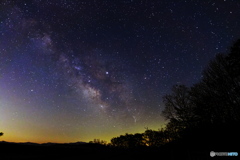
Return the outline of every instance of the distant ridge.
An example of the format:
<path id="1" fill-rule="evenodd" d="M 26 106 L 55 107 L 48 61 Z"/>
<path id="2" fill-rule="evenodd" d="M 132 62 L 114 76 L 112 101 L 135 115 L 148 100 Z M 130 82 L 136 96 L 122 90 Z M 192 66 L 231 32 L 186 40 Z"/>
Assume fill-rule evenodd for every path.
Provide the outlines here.
<path id="1" fill-rule="evenodd" d="M 48 143 L 41 143 L 27 142 L 12 142 L 4 141 L 0 141 L 0 144 L 16 144 L 31 145 L 45 146 L 58 145 L 76 145 L 89 144 L 86 142 L 79 142 L 81 141 L 76 142 L 62 143 L 46 142 Z"/>

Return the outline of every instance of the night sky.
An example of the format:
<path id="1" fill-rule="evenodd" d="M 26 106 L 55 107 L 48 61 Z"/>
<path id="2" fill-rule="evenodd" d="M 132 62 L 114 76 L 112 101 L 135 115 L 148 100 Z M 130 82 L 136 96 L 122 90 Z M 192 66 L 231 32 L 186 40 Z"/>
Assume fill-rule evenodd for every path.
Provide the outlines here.
<path id="1" fill-rule="evenodd" d="M 20 0 L 0 0 L 0 131 L 5 133 L 1 140 L 19 142 L 24 142 L 28 141 L 40 143 L 49 142 L 65 142 L 88 141 L 98 138 L 109 141 L 113 137 L 128 133 L 144 132 L 146 127 L 150 129 L 157 129 L 163 127 L 166 122 L 160 112 L 165 108 L 161 97 L 171 92 L 172 85 L 183 84 L 190 86 L 201 79 L 201 73 L 211 59 L 218 53 L 226 53 L 235 40 L 240 38 L 240 4 L 239 0 L 151 0 Z"/>

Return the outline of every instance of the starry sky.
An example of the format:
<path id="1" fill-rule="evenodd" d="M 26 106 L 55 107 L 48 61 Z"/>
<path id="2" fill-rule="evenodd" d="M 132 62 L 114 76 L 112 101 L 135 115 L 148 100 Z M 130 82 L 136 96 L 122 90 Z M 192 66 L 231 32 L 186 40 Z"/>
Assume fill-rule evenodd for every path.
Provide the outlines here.
<path id="1" fill-rule="evenodd" d="M 156 129 L 161 128 L 166 122 L 160 112 L 165 108 L 161 97 L 171 92 L 172 85 L 183 84 L 190 86 L 201 79 L 201 73 L 211 59 L 218 53 L 225 53 L 235 40 L 240 38 L 240 4 L 238 0 L 154 0 L 20 0 L 0 0 L 0 131 L 5 133 L 1 140 L 19 142 L 35 142 L 39 143 L 52 142 L 65 142 L 88 141 L 98 138 L 109 141 L 113 137 L 128 133 L 144 132 L 145 128 Z"/>

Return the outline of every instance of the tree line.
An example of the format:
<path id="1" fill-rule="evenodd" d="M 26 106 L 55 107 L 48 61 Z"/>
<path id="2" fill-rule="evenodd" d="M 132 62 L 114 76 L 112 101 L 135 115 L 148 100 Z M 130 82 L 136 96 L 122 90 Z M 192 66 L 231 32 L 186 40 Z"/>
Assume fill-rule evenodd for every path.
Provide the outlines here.
<path id="1" fill-rule="evenodd" d="M 211 143 L 217 145 L 220 138 L 224 141 L 224 136 L 227 143 L 226 137 L 230 136 L 231 138 L 236 139 L 239 137 L 239 131 L 236 130 L 240 123 L 240 38 L 232 45 L 227 54 L 217 54 L 215 58 L 211 61 L 202 73 L 202 79 L 197 83 L 190 87 L 183 85 L 174 85 L 170 94 L 163 96 L 163 101 L 165 105 L 165 108 L 162 113 L 168 122 L 165 128 L 156 131 L 148 129 L 143 133 L 129 134 L 122 135 L 111 139 L 111 145 L 117 147 L 129 148 L 143 146 L 149 146 L 158 147 L 171 142 L 180 140 L 191 141 L 206 143 Z"/>

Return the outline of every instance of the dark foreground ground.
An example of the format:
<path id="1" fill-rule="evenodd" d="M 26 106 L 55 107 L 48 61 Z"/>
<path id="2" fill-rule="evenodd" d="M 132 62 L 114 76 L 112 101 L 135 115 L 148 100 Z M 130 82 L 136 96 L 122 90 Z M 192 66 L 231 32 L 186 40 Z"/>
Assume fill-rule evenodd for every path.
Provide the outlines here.
<path id="1" fill-rule="evenodd" d="M 9 160 L 13 159 L 20 160 L 56 160 L 60 159 L 72 160 L 91 159 L 95 158 L 100 159 L 109 159 L 113 160 L 118 159 L 126 160 L 130 159 L 135 160 L 147 159 L 145 160 L 153 159 L 160 160 L 164 159 L 171 160 L 177 160 L 181 159 L 188 160 L 194 160 L 217 159 L 234 159 L 240 157 L 210 157 L 210 153 L 209 149 L 204 149 L 204 146 L 193 147 L 189 146 L 189 147 L 178 145 L 180 144 L 172 144 L 159 148 L 149 148 L 149 147 L 130 149 L 123 149 L 115 148 L 107 146 L 102 146 L 97 144 L 81 143 L 59 144 L 50 143 L 46 144 L 22 143 L 18 143 L 0 142 L 0 160 Z"/>
<path id="2" fill-rule="evenodd" d="M 171 160 L 176 159 L 183 158 L 187 160 L 194 159 L 205 159 L 209 157 L 209 151 L 192 151 L 191 149 L 185 150 L 170 146 L 166 146 L 161 148 L 149 148 L 149 147 L 130 149 L 124 149 L 114 148 L 106 146 L 102 146 L 97 144 L 82 143 L 60 144 L 53 144 L 55 143 L 46 144 L 22 143 L 0 142 L 0 159 L 3 160 L 13 159 L 24 160 L 35 160 L 48 159 L 48 160 L 52 159 L 56 160 L 61 159 L 65 159 L 69 160 L 74 159 L 91 159 L 95 158 L 102 159 L 134 159 L 132 160 L 139 159 L 167 159 Z"/>

